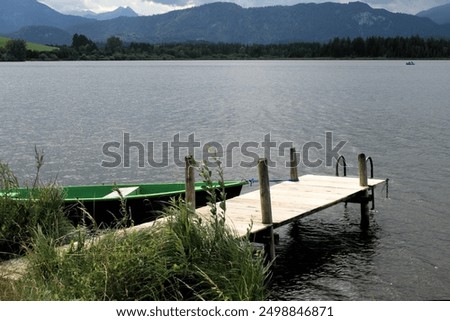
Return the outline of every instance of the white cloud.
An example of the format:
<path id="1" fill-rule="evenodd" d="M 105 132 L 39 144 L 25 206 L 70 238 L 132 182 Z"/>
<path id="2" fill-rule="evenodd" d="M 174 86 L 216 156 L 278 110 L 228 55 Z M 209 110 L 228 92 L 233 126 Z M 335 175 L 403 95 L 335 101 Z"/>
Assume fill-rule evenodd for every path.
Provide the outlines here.
<path id="1" fill-rule="evenodd" d="M 177 9 L 181 9 L 212 2 L 223 1 L 233 2 L 245 7 L 249 7 L 279 5 L 292 5 L 303 2 L 315 2 L 319 3 L 331 1 L 342 3 L 348 3 L 348 0 L 38 0 L 41 2 L 63 13 L 68 13 L 76 11 L 89 10 L 96 12 L 100 12 L 111 11 L 120 6 L 126 6 L 130 7 L 138 13 L 142 15 L 148 15 L 162 13 Z M 376 8 L 384 8 L 393 12 L 401 12 L 414 14 L 422 10 L 447 3 L 450 0 L 368 0 L 363 1 Z"/>
<path id="2" fill-rule="evenodd" d="M 193 5 L 188 3 L 189 4 L 183 6 L 159 3 L 151 1 L 139 0 L 37 0 L 62 13 L 70 13 L 88 10 L 98 13 L 112 11 L 120 7 L 129 7 L 141 15 L 149 15 L 163 13 L 176 9 L 186 8 Z M 170 3 L 170 0 L 165 2 Z"/>
<path id="3" fill-rule="evenodd" d="M 369 0 L 367 1 L 363 1 L 375 8 L 383 8 L 393 12 L 400 12 L 404 13 L 415 14 L 421 11 L 434 7 L 445 4 L 449 2 L 449 0 L 396 0 L 392 1 L 388 0 Z"/>

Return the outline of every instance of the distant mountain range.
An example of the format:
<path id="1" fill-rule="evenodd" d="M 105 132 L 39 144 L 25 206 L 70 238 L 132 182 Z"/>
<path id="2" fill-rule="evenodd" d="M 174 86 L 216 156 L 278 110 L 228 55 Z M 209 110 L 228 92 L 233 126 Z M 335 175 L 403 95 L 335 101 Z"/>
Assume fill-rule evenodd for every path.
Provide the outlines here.
<path id="1" fill-rule="evenodd" d="M 450 3 L 447 4 L 432 8 L 428 10 L 422 11 L 417 14 L 417 16 L 422 17 L 426 17 L 439 24 L 450 24 Z"/>
<path id="2" fill-rule="evenodd" d="M 120 17 L 137 17 L 138 15 L 136 12 L 129 7 L 120 7 L 115 10 L 110 12 L 101 13 L 97 13 L 90 11 L 73 12 L 72 14 L 88 18 L 99 20 L 107 20 L 114 19 Z"/>
<path id="3" fill-rule="evenodd" d="M 214 3 L 152 16 L 128 16 L 133 14 L 125 8 L 120 9 L 115 15 L 90 17 L 90 18 L 62 14 L 34 0 L 0 0 L 0 34 L 12 37 L 45 44 L 70 44 L 74 33 L 82 34 L 95 41 L 104 42 L 111 36 L 118 36 L 125 42 L 140 42 L 157 43 L 199 41 L 249 44 L 254 43 L 266 44 L 305 41 L 326 42 L 335 37 L 347 37 L 351 38 L 375 36 L 388 37 L 418 35 L 424 37 L 441 37 L 450 38 L 450 24 L 439 24 L 429 18 L 399 13 L 393 13 L 383 9 L 375 9 L 362 2 L 352 2 L 347 4 L 331 3 L 303 3 L 291 6 L 279 6 L 252 8 L 244 8 L 232 3 Z"/>
<path id="4" fill-rule="evenodd" d="M 67 28 L 71 26 L 84 23 L 88 21 L 84 18 L 62 14 L 34 0 L 0 0 L 0 32 L 3 34 L 15 32 L 24 27 L 39 25 L 46 25 L 63 29 Z"/>

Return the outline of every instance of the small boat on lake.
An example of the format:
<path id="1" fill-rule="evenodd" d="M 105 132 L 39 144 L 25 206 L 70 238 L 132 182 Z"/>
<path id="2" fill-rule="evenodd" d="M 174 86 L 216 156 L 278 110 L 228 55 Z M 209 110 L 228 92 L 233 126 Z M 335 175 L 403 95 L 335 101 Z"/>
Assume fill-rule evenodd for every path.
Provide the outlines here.
<path id="1" fill-rule="evenodd" d="M 414 65 L 416 64 L 412 61 L 409 61 L 405 64 L 408 65 Z"/>
<path id="2" fill-rule="evenodd" d="M 169 203 L 173 198 L 184 197 L 185 191 L 185 183 L 152 183 L 150 184 L 121 184 L 99 185 L 77 186 L 63 186 L 65 208 L 68 216 L 74 223 L 79 223 L 88 212 L 98 225 L 111 225 L 121 218 L 121 210 L 122 200 L 125 201 L 126 209 L 135 225 L 154 220 Z M 238 196 L 246 182 L 244 181 L 225 181 L 224 186 L 227 200 L 228 199 Z M 0 196 L 6 194 L 10 197 L 18 200 L 29 199 L 32 189 L 28 188 L 18 188 L 6 192 L 0 190 Z M 207 192 L 205 189 L 205 183 L 199 182 L 195 184 L 196 198 L 196 206 L 201 207 L 207 205 Z M 220 188 L 218 183 L 214 183 L 214 187 Z"/>

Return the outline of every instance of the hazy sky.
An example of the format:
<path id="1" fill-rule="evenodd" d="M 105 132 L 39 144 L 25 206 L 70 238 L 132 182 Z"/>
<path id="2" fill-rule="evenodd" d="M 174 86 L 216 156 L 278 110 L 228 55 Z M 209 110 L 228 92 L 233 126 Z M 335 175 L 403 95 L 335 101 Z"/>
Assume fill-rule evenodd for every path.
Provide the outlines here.
<path id="1" fill-rule="evenodd" d="M 138 13 L 142 15 L 149 15 L 167 12 L 176 9 L 180 9 L 213 2 L 217 2 L 219 0 L 125 0 L 37 0 L 61 12 L 68 13 L 76 11 L 89 10 L 96 12 L 100 12 L 111 11 L 120 6 L 129 6 Z M 422 10 L 450 2 L 449 0 L 368 0 L 363 1 L 376 8 L 384 8 L 393 12 L 401 12 L 414 14 Z M 245 7 L 267 6 L 274 5 L 291 5 L 303 2 L 329 2 L 320 0 L 223 0 L 221 1 L 233 2 Z M 333 2 L 347 3 L 350 1 L 335 0 Z"/>

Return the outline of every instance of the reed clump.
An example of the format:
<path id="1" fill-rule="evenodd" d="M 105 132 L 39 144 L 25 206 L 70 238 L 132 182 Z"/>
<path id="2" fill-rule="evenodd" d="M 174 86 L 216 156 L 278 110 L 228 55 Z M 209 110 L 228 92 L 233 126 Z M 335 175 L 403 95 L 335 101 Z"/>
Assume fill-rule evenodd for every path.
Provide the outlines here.
<path id="1" fill-rule="evenodd" d="M 74 228 L 64 212 L 64 192 L 62 188 L 53 183 L 47 184 L 40 182 L 39 177 L 39 172 L 43 162 L 43 156 L 36 151 L 36 172 L 33 184 L 25 189 L 19 189 L 19 181 L 7 164 L 0 162 L 0 261 L 7 260 L 23 255 L 32 241 L 33 234 L 37 228 L 40 228 L 43 234 L 54 239 L 61 239 L 61 237 L 71 232 Z"/>

